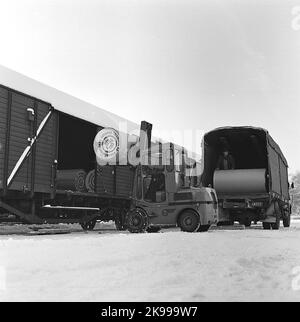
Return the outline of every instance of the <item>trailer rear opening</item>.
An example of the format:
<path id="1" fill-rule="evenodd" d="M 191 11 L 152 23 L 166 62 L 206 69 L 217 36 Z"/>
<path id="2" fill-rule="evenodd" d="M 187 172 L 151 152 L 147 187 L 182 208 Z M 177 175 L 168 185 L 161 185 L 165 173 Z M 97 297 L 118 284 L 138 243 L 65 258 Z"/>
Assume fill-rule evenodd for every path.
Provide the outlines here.
<path id="1" fill-rule="evenodd" d="M 213 180 L 219 156 L 222 154 L 224 147 L 229 149 L 234 159 L 235 159 L 236 169 L 268 169 L 267 144 L 267 140 L 266 133 L 262 130 L 257 130 L 250 128 L 233 128 L 231 129 L 227 129 L 212 131 L 205 136 L 205 170 L 202 179 L 204 185 L 213 185 Z"/>
<path id="2" fill-rule="evenodd" d="M 220 220 L 224 224 L 232 224 L 235 220 L 250 227 L 252 221 L 262 221 L 265 229 L 278 229 L 282 218 L 285 227 L 289 226 L 291 209 L 288 178 L 288 164 L 279 146 L 272 138 L 266 130 L 260 128 L 248 127 L 228 127 L 217 129 L 208 133 L 204 137 L 204 153 L 203 158 L 204 170 L 201 179 L 203 185 L 214 187 L 218 195 L 220 210 L 219 214 Z M 224 150 L 228 150 L 234 161 L 234 169 L 218 169 L 218 161 Z"/>

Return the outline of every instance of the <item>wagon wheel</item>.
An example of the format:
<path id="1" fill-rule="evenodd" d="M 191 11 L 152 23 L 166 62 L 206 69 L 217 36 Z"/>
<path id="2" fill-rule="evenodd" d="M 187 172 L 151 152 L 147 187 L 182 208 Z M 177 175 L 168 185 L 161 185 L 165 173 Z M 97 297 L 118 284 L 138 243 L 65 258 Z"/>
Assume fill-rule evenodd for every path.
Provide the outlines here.
<path id="1" fill-rule="evenodd" d="M 115 221 L 115 225 L 117 230 L 119 231 L 123 231 L 127 229 L 126 226 L 126 224 L 124 218 L 122 214 L 118 214 L 117 216 L 116 214 Z"/>
<path id="2" fill-rule="evenodd" d="M 198 230 L 200 226 L 200 219 L 199 214 L 194 211 L 190 210 L 185 210 L 180 216 L 178 222 L 178 224 L 182 231 L 187 232 L 194 232 Z"/>
<path id="3" fill-rule="evenodd" d="M 143 210 L 139 208 L 136 208 L 128 212 L 126 220 L 126 225 L 129 232 L 134 233 L 144 233 L 147 229 L 149 226 L 149 220 L 147 214 Z"/>
<path id="4" fill-rule="evenodd" d="M 97 221 L 95 218 L 94 220 L 87 222 L 82 223 L 80 224 L 83 230 L 86 231 L 92 231 L 95 227 Z"/>

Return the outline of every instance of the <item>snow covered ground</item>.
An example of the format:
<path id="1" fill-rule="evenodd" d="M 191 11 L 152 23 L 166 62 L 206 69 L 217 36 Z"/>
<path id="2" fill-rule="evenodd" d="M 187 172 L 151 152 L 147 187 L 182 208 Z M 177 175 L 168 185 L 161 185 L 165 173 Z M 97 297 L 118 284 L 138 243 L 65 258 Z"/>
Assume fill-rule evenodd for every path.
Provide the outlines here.
<path id="1" fill-rule="evenodd" d="M 234 301 L 263 300 L 300 301 L 300 220 L 293 220 L 291 228 L 278 231 L 263 231 L 260 226 L 245 230 L 227 231 L 211 231 L 207 233 L 183 233 L 177 230 L 168 230 L 155 234 L 133 234 L 116 232 L 106 225 L 103 229 L 88 233 L 81 232 L 76 228 L 72 234 L 47 236 L 32 236 L 4 235 L 0 236 L 0 301 L 156 301 L 204 301 L 219 300 Z"/>

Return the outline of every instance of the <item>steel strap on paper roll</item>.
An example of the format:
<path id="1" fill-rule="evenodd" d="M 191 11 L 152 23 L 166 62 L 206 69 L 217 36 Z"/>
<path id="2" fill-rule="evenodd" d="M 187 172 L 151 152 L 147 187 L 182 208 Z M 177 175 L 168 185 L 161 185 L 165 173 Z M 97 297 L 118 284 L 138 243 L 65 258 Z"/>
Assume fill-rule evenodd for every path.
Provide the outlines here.
<path id="1" fill-rule="evenodd" d="M 267 193 L 267 184 L 266 169 L 245 169 L 241 170 L 219 170 L 215 171 L 214 176 L 214 187 L 218 193 L 229 194 L 250 194 L 257 193 L 255 194 L 263 193 Z"/>
<path id="2" fill-rule="evenodd" d="M 56 181 L 57 189 L 62 190 L 68 190 L 81 192 L 85 192 L 86 190 L 85 183 L 86 177 L 86 173 L 84 170 L 80 169 L 74 169 L 70 170 L 58 170 L 57 172 L 57 176 Z"/>

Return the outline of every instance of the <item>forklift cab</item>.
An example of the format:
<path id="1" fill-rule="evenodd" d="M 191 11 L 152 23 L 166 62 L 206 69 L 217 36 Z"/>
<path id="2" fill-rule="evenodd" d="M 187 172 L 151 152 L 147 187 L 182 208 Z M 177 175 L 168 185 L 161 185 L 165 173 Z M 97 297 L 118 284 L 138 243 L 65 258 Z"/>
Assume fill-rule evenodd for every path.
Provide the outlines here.
<path id="1" fill-rule="evenodd" d="M 136 198 L 144 202 L 152 204 L 168 203 L 169 201 L 173 199 L 171 195 L 177 192 L 186 186 L 184 159 L 184 155 L 185 151 L 181 148 L 177 148 L 171 143 L 169 150 L 162 150 L 161 146 L 158 152 L 151 152 L 151 165 L 139 165 L 137 171 Z"/>
<path id="2" fill-rule="evenodd" d="M 165 174 L 163 170 L 157 167 L 155 167 L 147 166 L 142 169 L 143 174 L 142 177 L 143 183 L 142 181 L 143 188 L 142 186 L 143 199 L 144 201 L 152 203 L 158 203 L 165 202 L 167 197 L 166 190 L 166 185 Z"/>

